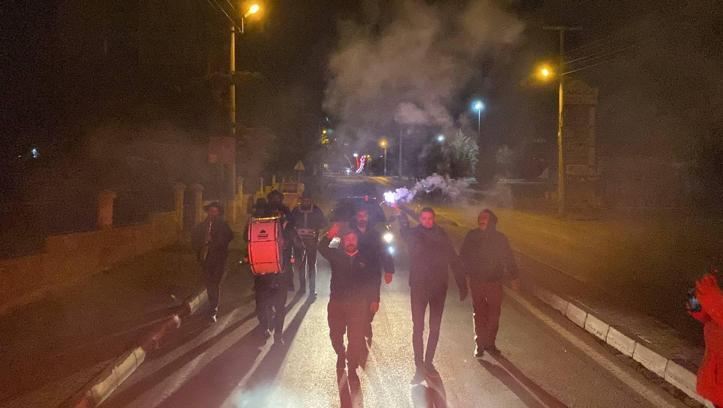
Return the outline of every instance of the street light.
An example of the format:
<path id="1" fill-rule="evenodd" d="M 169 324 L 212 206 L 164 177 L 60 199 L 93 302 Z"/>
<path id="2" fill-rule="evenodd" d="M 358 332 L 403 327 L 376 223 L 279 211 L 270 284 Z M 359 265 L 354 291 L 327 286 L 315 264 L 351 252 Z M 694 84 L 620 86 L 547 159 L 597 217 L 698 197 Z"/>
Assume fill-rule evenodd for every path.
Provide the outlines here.
<path id="1" fill-rule="evenodd" d="M 481 136 L 481 112 L 485 109 L 485 105 L 482 101 L 478 99 L 479 100 L 474 100 L 472 103 L 472 110 L 476 112 L 477 112 L 478 120 L 478 138 L 482 137 Z"/>
<path id="2" fill-rule="evenodd" d="M 436 137 L 437 142 L 441 144 L 442 142 L 443 144 L 445 140 L 445 136 L 442 134 L 438 134 Z"/>
<path id="3" fill-rule="evenodd" d="M 535 75 L 537 79 L 543 82 L 549 81 L 555 77 L 555 72 L 550 65 L 545 63 L 538 66 L 535 71 Z"/>
<path id="4" fill-rule="evenodd" d="M 256 3 L 254 3 L 249 7 L 247 11 L 244 15 L 244 17 L 248 17 L 252 15 L 257 14 L 261 9 L 260 5 Z"/>
<path id="5" fill-rule="evenodd" d="M 387 173 L 387 153 L 388 141 L 384 138 L 382 138 L 379 142 L 379 146 L 383 149 L 384 153 L 384 174 L 386 177 Z"/>

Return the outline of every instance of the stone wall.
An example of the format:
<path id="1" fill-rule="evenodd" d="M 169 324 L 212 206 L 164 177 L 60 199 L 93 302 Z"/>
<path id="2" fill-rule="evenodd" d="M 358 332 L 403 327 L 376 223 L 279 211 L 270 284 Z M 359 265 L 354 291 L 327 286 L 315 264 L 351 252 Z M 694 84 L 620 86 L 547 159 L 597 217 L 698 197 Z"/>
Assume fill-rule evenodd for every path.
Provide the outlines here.
<path id="1" fill-rule="evenodd" d="M 181 230 L 177 212 L 172 212 L 152 214 L 146 223 L 115 228 L 107 225 L 108 220 L 103 217 L 103 222 L 96 231 L 49 236 L 42 252 L 33 255 L 10 259 L 0 260 L 0 314 L 6 313 L 16 307 L 33 302 L 51 292 L 78 282 L 128 259 L 172 244 L 178 240 Z"/>

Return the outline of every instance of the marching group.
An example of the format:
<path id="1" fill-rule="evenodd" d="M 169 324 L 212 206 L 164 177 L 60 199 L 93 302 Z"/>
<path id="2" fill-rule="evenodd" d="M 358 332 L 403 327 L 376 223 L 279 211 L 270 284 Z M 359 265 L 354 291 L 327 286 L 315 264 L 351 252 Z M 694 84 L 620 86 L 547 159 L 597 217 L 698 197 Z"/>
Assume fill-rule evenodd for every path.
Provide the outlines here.
<path id="1" fill-rule="evenodd" d="M 350 382 L 359 381 L 357 369 L 364 364 L 373 337 L 372 322 L 379 308 L 381 282 L 391 283 L 395 274 L 394 260 L 384 241 L 375 217 L 369 215 L 379 211 L 370 204 L 357 206 L 350 220 L 329 224 L 322 211 L 306 194 L 292 211 L 283 204 L 283 194 L 273 190 L 265 200 L 259 199 L 254 206 L 251 219 L 274 217 L 281 226 L 282 243 L 279 273 L 254 275 L 256 310 L 260 332 L 266 338 L 273 336 L 275 345 L 284 345 L 283 330 L 288 292 L 295 290 L 293 275 L 299 275 L 300 292 L 307 292 L 307 279 L 310 300 L 316 299 L 316 259 L 318 251 L 329 263 L 331 268 L 330 291 L 327 312 L 330 339 L 337 356 L 337 372 L 346 374 Z M 486 352 L 493 354 L 500 352 L 495 345 L 502 299 L 502 281 L 505 274 L 511 275 L 513 288 L 518 286 L 517 270 L 507 238 L 496 230 L 497 219 L 491 210 L 485 209 L 478 216 L 478 227 L 468 233 L 458 254 L 445 230 L 437 224 L 435 210 L 424 207 L 418 215 L 418 225 L 411 227 L 407 211 L 394 208 L 394 218 L 398 218 L 400 233 L 409 253 L 409 278 L 415 372 L 412 383 L 419 383 L 427 376 L 439 376 L 433 364 L 448 287 L 448 275 L 451 270 L 463 301 L 471 291 L 474 314 L 475 356 L 479 358 Z M 209 298 L 210 321 L 215 322 L 228 245 L 234 235 L 222 218 L 223 209 L 217 202 L 206 206 L 208 218 L 193 231 L 193 243 L 202 264 Z M 427 309 L 429 309 L 429 332 L 425 349 L 423 336 Z"/>
<path id="2" fill-rule="evenodd" d="M 330 339 L 337 356 L 337 374 L 346 374 L 350 383 L 359 381 L 357 370 L 364 362 L 372 342 L 372 321 L 379 308 L 382 276 L 388 285 L 392 282 L 395 270 L 393 258 L 387 250 L 377 225 L 379 209 L 366 206 L 356 208 L 351 219 L 333 223 L 330 227 L 321 209 L 306 195 L 292 212 L 283 203 L 283 194 L 273 190 L 265 200 L 259 199 L 253 209 L 252 218 L 275 218 L 282 227 L 281 256 L 278 273 L 254 276 L 254 287 L 259 328 L 265 339 L 274 336 L 274 345 L 284 345 L 283 331 L 288 291 L 294 291 L 293 274 L 299 274 L 300 292 L 305 292 L 308 278 L 309 299 L 316 299 L 316 262 L 317 252 L 327 259 L 331 267 L 330 293 L 327 311 Z M 434 361 L 448 286 L 448 274 L 451 269 L 462 302 L 471 291 L 475 340 L 475 357 L 499 353 L 495 341 L 498 329 L 503 294 L 502 283 L 505 274 L 510 276 L 512 289 L 519 289 L 517 269 L 507 237 L 496 230 L 497 218 L 490 209 L 481 210 L 477 218 L 478 227 L 468 232 L 458 253 L 443 228 L 437 225 L 435 210 L 424 207 L 418 215 L 418 225 L 411 228 L 407 212 L 394 207 L 394 216 L 399 219 L 399 229 L 409 255 L 409 278 L 414 362 L 416 369 L 412 384 L 419 383 L 428 376 L 438 376 Z M 723 402 L 721 379 L 715 374 L 723 365 L 723 296 L 717 281 L 717 273 L 700 278 L 692 295 L 688 311 L 705 325 L 706 354 L 698 374 L 698 392 L 718 406 Z M 201 264 L 208 295 L 210 321 L 215 323 L 229 244 L 233 238 L 232 230 L 223 219 L 223 207 L 218 203 L 212 203 L 205 207 L 207 218 L 192 231 L 192 244 Z M 423 337 L 427 308 L 429 312 L 429 333 L 425 350 Z"/>

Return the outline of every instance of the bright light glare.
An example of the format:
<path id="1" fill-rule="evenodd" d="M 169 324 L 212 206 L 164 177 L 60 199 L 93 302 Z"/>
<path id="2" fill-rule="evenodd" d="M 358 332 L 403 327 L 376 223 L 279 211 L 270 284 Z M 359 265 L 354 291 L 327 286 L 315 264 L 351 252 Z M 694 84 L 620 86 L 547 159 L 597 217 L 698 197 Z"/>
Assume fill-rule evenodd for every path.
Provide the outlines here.
<path id="1" fill-rule="evenodd" d="M 445 141 L 445 136 L 442 134 L 438 134 L 436 138 L 437 142 L 441 143 Z"/>
<path id="2" fill-rule="evenodd" d="M 385 139 L 381 139 L 379 143 L 380 147 L 384 148 L 387 147 L 387 140 Z"/>
<path id="3" fill-rule="evenodd" d="M 359 154 L 355 152 L 354 154 L 353 152 L 353 157 L 357 158 L 358 156 L 359 158 Z"/>
<path id="4" fill-rule="evenodd" d="M 383 193 L 384 200 L 389 204 L 395 204 L 396 200 L 396 196 L 394 192 L 390 191 L 388 191 Z"/>
<path id="5" fill-rule="evenodd" d="M 545 64 L 539 66 L 536 71 L 535 74 L 538 79 L 538 80 L 545 81 L 549 80 L 554 77 L 555 74 L 553 70 L 549 65 Z"/>
<path id="6" fill-rule="evenodd" d="M 394 235 L 390 232 L 386 232 L 383 236 L 383 240 L 388 244 L 392 242 L 394 238 Z"/>
<path id="7" fill-rule="evenodd" d="M 393 246 L 389 246 L 387 249 L 390 255 L 394 255 L 395 253 L 395 248 Z"/>
<path id="8" fill-rule="evenodd" d="M 260 6 L 257 4 L 252 4 L 249 8 L 247 14 L 248 15 L 252 15 L 258 13 L 260 10 Z"/>
<path id="9" fill-rule="evenodd" d="M 485 105 L 481 100 L 477 100 L 472 102 L 472 109 L 477 112 L 480 112 L 484 110 L 485 109 Z"/>

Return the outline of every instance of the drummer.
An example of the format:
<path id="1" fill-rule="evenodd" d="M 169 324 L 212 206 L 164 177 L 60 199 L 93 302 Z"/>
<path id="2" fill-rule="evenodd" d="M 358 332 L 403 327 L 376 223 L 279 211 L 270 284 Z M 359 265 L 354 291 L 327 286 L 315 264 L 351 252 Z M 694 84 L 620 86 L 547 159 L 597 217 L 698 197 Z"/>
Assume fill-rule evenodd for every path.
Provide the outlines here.
<path id="1" fill-rule="evenodd" d="M 264 338 L 270 338 L 273 332 L 275 346 L 284 345 L 283 329 L 286 311 L 285 306 L 288 292 L 287 288 L 291 274 L 290 253 L 290 244 L 288 252 L 285 244 L 282 254 L 280 273 L 254 276 L 254 286 L 256 306 L 256 314 L 259 321 L 259 328 Z M 282 226 L 287 222 L 288 208 L 282 204 L 283 196 L 280 192 L 274 190 L 267 196 L 267 200 L 258 200 L 254 207 L 253 217 L 259 218 L 279 216 Z"/>

